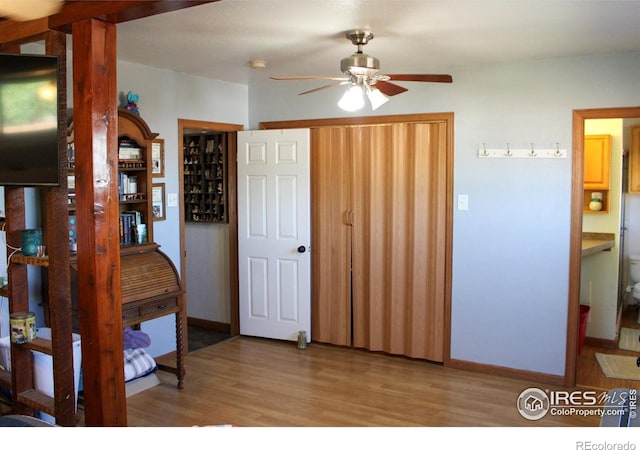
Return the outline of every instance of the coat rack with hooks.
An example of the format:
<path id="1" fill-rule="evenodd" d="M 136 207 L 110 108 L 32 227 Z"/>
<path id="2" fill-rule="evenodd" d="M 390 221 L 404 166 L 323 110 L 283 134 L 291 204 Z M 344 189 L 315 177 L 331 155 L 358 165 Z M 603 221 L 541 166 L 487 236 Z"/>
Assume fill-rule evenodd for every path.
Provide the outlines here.
<path id="1" fill-rule="evenodd" d="M 552 159 L 567 158 L 567 150 L 560 148 L 558 143 L 556 143 L 556 148 L 550 149 L 537 149 L 532 142 L 529 149 L 524 148 L 514 149 L 507 143 L 504 149 L 487 149 L 485 143 L 480 147 L 478 153 L 478 158 L 501 158 Z"/>

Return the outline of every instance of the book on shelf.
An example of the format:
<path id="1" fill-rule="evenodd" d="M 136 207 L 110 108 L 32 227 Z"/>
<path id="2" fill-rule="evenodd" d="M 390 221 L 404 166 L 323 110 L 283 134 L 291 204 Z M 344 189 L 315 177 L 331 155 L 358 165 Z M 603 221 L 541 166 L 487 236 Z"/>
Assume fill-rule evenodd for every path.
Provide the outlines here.
<path id="1" fill-rule="evenodd" d="M 120 243 L 126 245 L 139 243 L 138 237 L 138 233 L 142 231 L 145 236 L 147 231 L 141 229 L 140 225 L 144 226 L 144 215 L 142 211 L 131 209 L 133 210 L 122 211 L 120 214 Z"/>
<path id="2" fill-rule="evenodd" d="M 135 237 L 136 233 L 135 231 L 136 227 L 136 218 L 134 214 L 128 213 L 121 213 L 119 218 L 120 228 L 120 243 L 127 245 L 135 243 L 136 241 Z"/>
<path id="3" fill-rule="evenodd" d="M 119 172 L 118 188 L 121 202 L 122 201 L 130 200 L 130 196 L 128 194 L 138 194 L 137 176 L 133 176 L 123 172 Z"/>
<path id="4" fill-rule="evenodd" d="M 134 225 L 137 226 L 141 224 L 144 224 L 144 219 L 142 211 L 134 210 L 123 211 L 124 214 L 129 214 L 134 216 Z"/>
<path id="5" fill-rule="evenodd" d="M 136 142 L 131 140 L 125 139 L 121 139 L 119 142 L 119 160 L 140 160 L 142 155 L 142 149 L 138 146 Z"/>
<path id="6" fill-rule="evenodd" d="M 127 193 L 136 193 L 138 192 L 137 183 L 137 176 L 129 176 L 128 178 Z"/>

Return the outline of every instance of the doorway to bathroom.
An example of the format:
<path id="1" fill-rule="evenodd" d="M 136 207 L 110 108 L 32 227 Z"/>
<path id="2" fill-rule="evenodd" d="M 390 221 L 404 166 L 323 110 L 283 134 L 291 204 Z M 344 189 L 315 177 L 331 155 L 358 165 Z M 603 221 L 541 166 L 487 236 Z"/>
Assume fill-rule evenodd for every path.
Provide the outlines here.
<path id="1" fill-rule="evenodd" d="M 623 256 L 627 254 L 624 245 L 627 229 L 622 219 L 624 211 L 629 209 L 630 197 L 623 194 L 623 188 L 626 184 L 626 179 L 620 178 L 616 184 L 617 192 L 612 192 L 614 202 L 619 202 L 619 207 L 615 210 L 616 244 L 619 248 L 620 258 L 615 256 L 608 266 L 614 265 L 615 279 L 607 280 L 612 286 L 613 297 L 608 299 L 608 305 L 599 305 L 591 310 L 595 315 L 603 314 L 603 308 L 611 308 L 604 333 L 610 333 L 611 338 L 589 341 L 599 347 L 585 346 L 582 353 L 578 354 L 578 341 L 581 295 L 589 281 L 583 278 L 582 270 L 590 264 L 585 264 L 581 254 L 584 226 L 602 226 L 597 220 L 585 219 L 585 191 L 584 187 L 585 165 L 585 135 L 593 134 L 597 129 L 591 127 L 601 125 L 597 122 L 601 119 L 616 119 L 622 122 L 621 129 L 627 131 L 630 121 L 640 118 L 640 108 L 615 108 L 580 110 L 574 111 L 573 133 L 574 139 L 572 201 L 570 279 L 569 280 L 569 305 L 567 343 L 567 356 L 565 378 L 567 385 L 587 385 L 600 384 L 602 389 L 608 389 L 607 383 L 619 384 L 620 380 L 614 380 L 600 377 L 601 370 L 593 355 L 598 351 L 617 352 L 617 330 L 622 326 L 629 325 L 628 315 L 635 313 L 620 303 L 624 289 L 626 281 L 626 265 Z M 622 149 L 624 132 L 620 131 L 618 159 L 611 162 L 618 165 L 621 176 L 624 172 L 621 168 L 624 161 Z M 640 195 L 630 199 L 639 203 L 632 208 L 640 212 Z M 636 232 L 640 233 L 640 226 Z"/>

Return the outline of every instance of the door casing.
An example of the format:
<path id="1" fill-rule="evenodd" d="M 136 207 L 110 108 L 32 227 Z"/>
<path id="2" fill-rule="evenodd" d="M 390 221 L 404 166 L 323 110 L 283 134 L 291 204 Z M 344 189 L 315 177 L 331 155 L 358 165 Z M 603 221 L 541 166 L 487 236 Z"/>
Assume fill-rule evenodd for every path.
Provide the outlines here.
<path id="1" fill-rule="evenodd" d="M 564 384 L 570 386 L 576 385 L 577 350 L 579 327 L 580 286 L 581 266 L 582 232 L 583 209 L 584 151 L 584 134 L 585 120 L 594 119 L 609 119 L 616 118 L 627 119 L 640 117 L 640 107 L 618 107 L 614 108 L 602 108 L 573 110 L 573 150 L 572 173 L 571 216 L 570 249 L 569 288 L 566 346 L 566 354 Z"/>
<path id="2" fill-rule="evenodd" d="M 227 132 L 228 140 L 228 149 L 227 162 L 228 166 L 227 175 L 229 231 L 230 303 L 230 335 L 239 335 L 238 298 L 237 260 L 237 211 L 236 148 L 236 132 L 244 129 L 244 125 L 184 119 L 178 119 L 178 154 L 177 163 L 179 170 L 178 184 L 179 188 L 179 208 L 180 222 L 179 226 L 180 244 L 180 273 L 185 293 L 184 305 L 186 310 L 188 291 L 186 280 L 186 253 L 184 209 L 184 168 L 183 164 L 184 158 L 183 146 L 185 130 L 190 129 L 217 132 Z M 184 310 L 182 328 L 186 336 L 188 332 L 187 319 L 188 311 Z M 188 336 L 183 341 L 183 354 L 187 354 Z"/>

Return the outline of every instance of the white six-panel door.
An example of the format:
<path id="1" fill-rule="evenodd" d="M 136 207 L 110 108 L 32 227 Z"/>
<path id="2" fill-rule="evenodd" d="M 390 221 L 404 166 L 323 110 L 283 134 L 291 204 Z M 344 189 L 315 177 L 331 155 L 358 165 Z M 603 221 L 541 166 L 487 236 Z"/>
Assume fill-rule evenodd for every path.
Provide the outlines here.
<path id="1" fill-rule="evenodd" d="M 237 171 L 238 181 L 238 234 L 240 334 L 287 340 L 297 340 L 299 331 L 305 331 L 309 342 L 311 338 L 310 321 L 310 170 L 309 166 L 310 132 L 308 129 L 244 131 L 238 133 Z"/>

